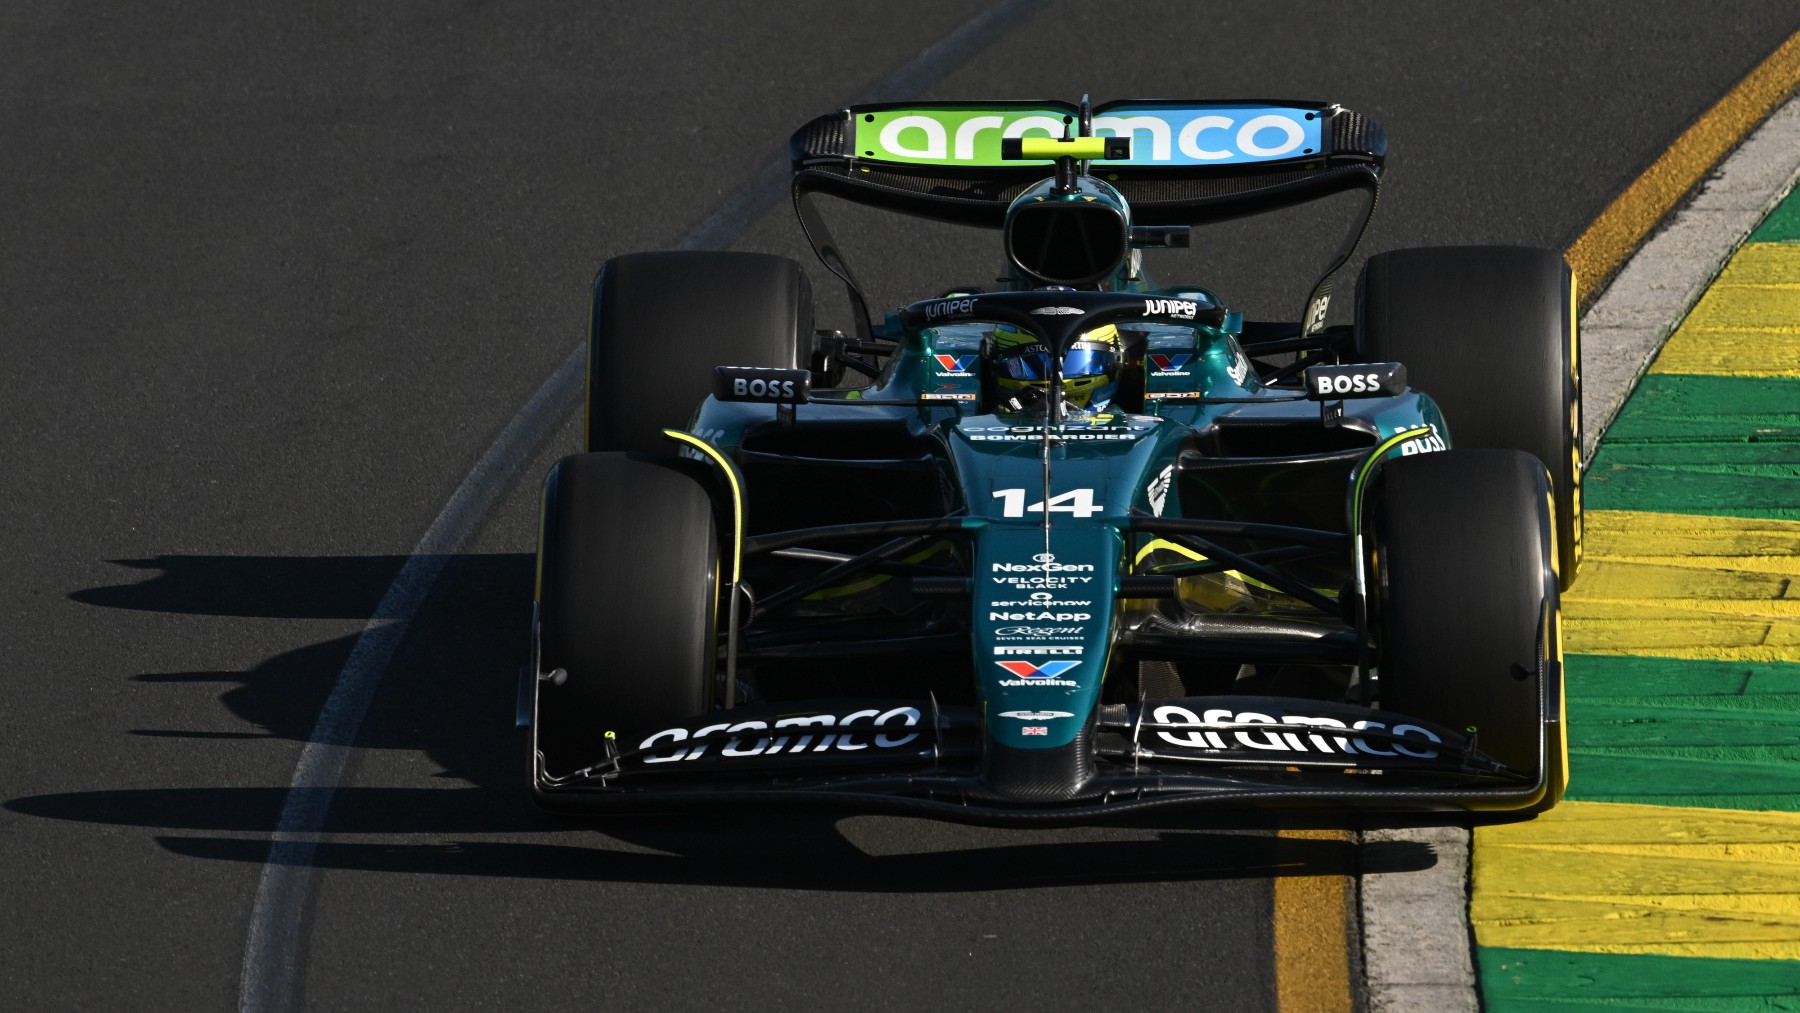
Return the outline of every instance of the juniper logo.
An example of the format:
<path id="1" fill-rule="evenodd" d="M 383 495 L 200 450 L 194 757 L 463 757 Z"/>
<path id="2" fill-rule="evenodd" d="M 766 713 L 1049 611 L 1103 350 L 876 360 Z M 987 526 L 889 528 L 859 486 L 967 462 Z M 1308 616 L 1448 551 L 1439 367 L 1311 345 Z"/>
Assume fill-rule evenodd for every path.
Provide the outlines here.
<path id="1" fill-rule="evenodd" d="M 1102 111 L 1092 119 L 1095 135 L 1132 137 L 1132 158 L 1128 161 L 1110 161 L 1109 165 L 1175 166 L 1250 163 L 1315 155 L 1321 151 L 1322 121 L 1317 111 L 1259 104 L 1217 105 L 1198 103 L 1188 106 L 1123 105 Z M 977 166 L 1019 165 L 1000 159 L 1000 140 L 1027 136 L 1062 137 L 1073 116 L 1073 110 L 995 105 L 953 108 L 913 108 L 853 111 L 855 156 L 907 163 Z"/>

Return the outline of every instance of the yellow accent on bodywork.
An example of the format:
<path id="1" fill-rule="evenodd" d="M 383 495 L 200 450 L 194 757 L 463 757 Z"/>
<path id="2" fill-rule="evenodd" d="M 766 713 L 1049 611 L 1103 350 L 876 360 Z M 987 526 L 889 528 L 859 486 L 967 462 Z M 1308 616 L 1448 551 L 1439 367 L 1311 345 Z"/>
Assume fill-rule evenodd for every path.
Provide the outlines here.
<path id="1" fill-rule="evenodd" d="M 1209 561 L 1205 555 L 1179 544 L 1162 539 L 1152 539 L 1141 548 L 1133 560 L 1134 568 L 1141 566 L 1149 554 L 1157 550 L 1167 550 L 1175 552 L 1197 562 Z M 1234 578 L 1254 587 L 1276 594 L 1287 596 L 1287 592 L 1267 584 L 1236 570 L 1219 571 L 1219 576 Z M 1339 593 L 1337 589 L 1314 588 L 1318 593 L 1336 599 Z M 1212 605 L 1208 607 L 1223 608 L 1228 606 Z M 1178 581 L 1187 580 L 1178 576 Z"/>
<path id="2" fill-rule="evenodd" d="M 892 579 L 892 575 L 878 574 L 865 579 L 849 584 L 822 589 L 805 596 L 805 600 L 822 600 L 850 595 L 868 590 Z M 904 557 L 902 561 L 909 563 L 920 563 L 942 552 L 954 549 L 954 545 L 945 539 L 915 553 Z"/>
<path id="3" fill-rule="evenodd" d="M 732 494 L 734 508 L 733 563 L 731 581 L 734 586 L 740 582 L 745 522 L 744 499 L 736 467 L 723 454 L 707 442 L 691 434 L 676 430 L 664 429 L 665 436 L 693 447 L 718 464 L 727 477 Z"/>
<path id="4" fill-rule="evenodd" d="M 1579 426 L 1581 413 L 1578 308 L 1578 280 L 1571 270 L 1569 285 L 1570 368 L 1576 394 L 1571 406 L 1569 424 L 1573 436 L 1571 453 L 1573 460 L 1571 487 L 1568 492 L 1573 521 L 1571 555 L 1571 572 L 1565 576 L 1558 573 L 1564 587 L 1572 585 L 1580 566 L 1583 550 L 1582 489 L 1583 471 L 1581 430 Z"/>
<path id="5" fill-rule="evenodd" d="M 1375 470 L 1374 463 L 1384 458 L 1386 454 L 1407 440 L 1430 435 L 1433 430 L 1423 426 L 1416 429 L 1411 429 L 1398 432 L 1382 441 L 1370 454 L 1365 457 L 1356 474 L 1354 495 L 1353 499 L 1355 514 L 1351 519 L 1351 532 L 1360 531 L 1363 487 L 1370 474 Z"/>
<path id="6" fill-rule="evenodd" d="M 1080 159 L 1104 159 L 1106 151 L 1106 137 L 1083 137 L 1064 139 L 1041 137 L 1021 137 L 1021 159 L 1053 159 L 1064 156 Z"/>

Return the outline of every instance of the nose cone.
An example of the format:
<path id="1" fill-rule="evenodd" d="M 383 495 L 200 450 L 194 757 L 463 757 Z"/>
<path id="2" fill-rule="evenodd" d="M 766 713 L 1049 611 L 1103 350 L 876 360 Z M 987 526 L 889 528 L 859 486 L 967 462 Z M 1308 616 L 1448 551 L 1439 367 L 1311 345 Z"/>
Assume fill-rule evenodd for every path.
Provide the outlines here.
<path id="1" fill-rule="evenodd" d="M 1054 183 L 1047 180 L 1018 197 L 1008 210 L 1005 225 L 1006 252 L 1011 263 L 1026 276 L 1043 283 L 1076 286 L 1092 285 L 1109 277 L 1124 263 L 1129 251 L 1129 217 L 1125 203 L 1114 189 L 1089 177 L 1078 177 L 1076 193 L 1054 193 Z"/>

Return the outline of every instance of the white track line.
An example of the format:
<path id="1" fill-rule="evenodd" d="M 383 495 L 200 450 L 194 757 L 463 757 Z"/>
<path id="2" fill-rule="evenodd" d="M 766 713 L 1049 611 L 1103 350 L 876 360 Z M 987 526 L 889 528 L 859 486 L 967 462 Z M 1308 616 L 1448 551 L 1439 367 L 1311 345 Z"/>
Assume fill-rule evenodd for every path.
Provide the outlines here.
<path id="1" fill-rule="evenodd" d="M 262 872 L 251 911 L 241 970 L 239 1008 L 246 1013 L 275 1013 L 291 1008 L 298 994 L 305 925 L 315 874 L 313 863 L 335 792 L 348 768 L 358 734 L 381 679 L 451 557 L 483 521 L 509 487 L 519 468 L 556 429 L 579 399 L 585 372 L 585 345 L 578 345 L 505 427 L 438 514 L 379 603 L 338 676 L 298 760 Z M 848 105 L 910 97 L 961 65 L 1040 7 L 1044 0 L 1006 0 L 975 16 Z M 785 152 L 760 169 L 751 181 L 680 242 L 677 250 L 724 249 L 785 196 L 789 168 Z"/>
<path id="2" fill-rule="evenodd" d="M 1584 462 L 1591 462 L 1596 444 L 1661 346 L 1707 289 L 1734 251 L 1791 190 L 1800 171 L 1800 97 L 1779 108 L 1725 159 L 1697 193 L 1638 250 L 1581 320 Z M 1359 881 L 1363 954 L 1369 1013 L 1475 1013 L 1480 1007 L 1473 964 L 1474 941 L 1467 918 L 1471 834 L 1460 828 L 1365 831 L 1363 842 L 1404 842 L 1432 848 L 1437 858 L 1434 867 L 1416 872 L 1366 872 Z"/>

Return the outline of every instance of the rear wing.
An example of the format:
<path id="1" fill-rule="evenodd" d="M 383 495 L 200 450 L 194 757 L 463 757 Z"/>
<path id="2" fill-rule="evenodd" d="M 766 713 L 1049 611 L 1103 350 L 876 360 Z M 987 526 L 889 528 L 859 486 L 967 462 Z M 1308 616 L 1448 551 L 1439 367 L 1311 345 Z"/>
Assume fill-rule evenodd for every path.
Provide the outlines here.
<path id="1" fill-rule="evenodd" d="M 1304 335 L 1321 331 L 1334 276 L 1358 244 L 1376 205 L 1387 146 L 1385 130 L 1371 119 L 1329 103 L 1301 101 L 1121 100 L 1090 108 L 1057 101 L 890 103 L 851 107 L 816 119 L 792 134 L 793 200 L 803 228 L 823 263 L 846 283 L 864 337 L 870 332 L 865 299 L 811 198 L 820 194 L 949 223 L 1000 228 L 1011 200 L 1051 172 L 1052 163 L 1001 159 L 1003 138 L 1076 135 L 1089 115 L 1093 135 L 1131 137 L 1131 158 L 1095 164 L 1093 174 L 1116 188 L 1129 203 L 1135 225 L 1194 225 L 1257 214 L 1353 190 L 1365 191 L 1368 204 L 1309 297 L 1301 318 Z"/>
<path id="2" fill-rule="evenodd" d="M 1331 104 L 1289 101 L 1125 101 L 1092 108 L 1093 134 L 1132 137 L 1132 159 L 1106 162 L 1097 174 L 1120 191 L 1133 208 L 1133 221 L 1147 225 L 1198 224 L 1262 212 L 1357 188 L 1369 189 L 1379 176 L 1386 152 L 1386 131 L 1367 117 Z M 1010 200 L 1048 174 L 1050 162 L 1002 161 L 1000 139 L 1027 136 L 1059 137 L 1078 122 L 1080 107 L 1060 102 L 947 102 L 931 104 L 884 104 L 852 107 L 818 118 L 794 133 L 790 145 L 796 191 L 821 191 L 849 200 L 959 224 L 999 227 Z"/>

